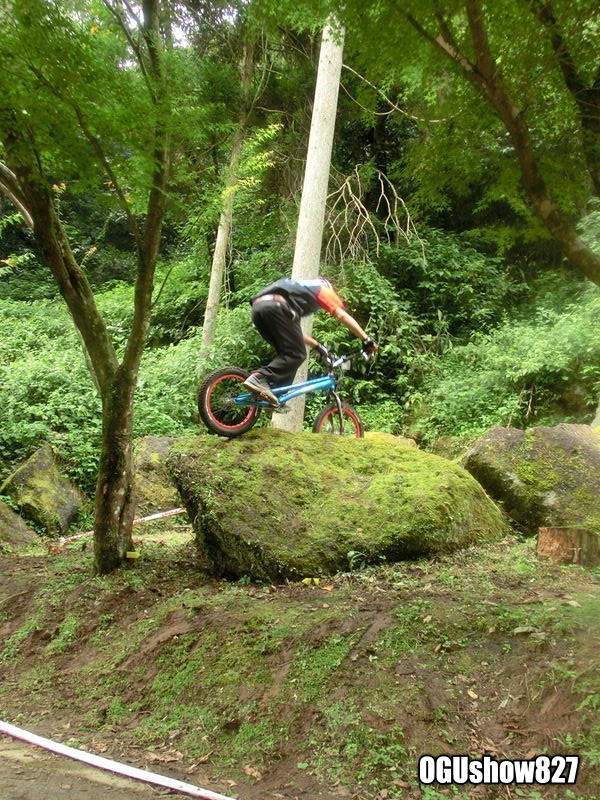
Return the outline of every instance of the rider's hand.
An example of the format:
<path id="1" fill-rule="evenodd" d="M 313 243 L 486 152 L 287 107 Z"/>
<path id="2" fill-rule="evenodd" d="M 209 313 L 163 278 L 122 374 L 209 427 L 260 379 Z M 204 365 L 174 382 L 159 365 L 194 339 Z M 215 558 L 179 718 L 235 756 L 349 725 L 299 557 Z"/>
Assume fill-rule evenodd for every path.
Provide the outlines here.
<path id="1" fill-rule="evenodd" d="M 365 355 L 369 357 L 373 355 L 378 351 L 378 347 L 374 340 L 369 337 L 363 341 L 362 350 Z"/>
<path id="2" fill-rule="evenodd" d="M 315 354 L 319 361 L 324 362 L 322 363 L 327 363 L 330 358 L 329 350 L 321 343 L 317 343 L 314 349 Z"/>

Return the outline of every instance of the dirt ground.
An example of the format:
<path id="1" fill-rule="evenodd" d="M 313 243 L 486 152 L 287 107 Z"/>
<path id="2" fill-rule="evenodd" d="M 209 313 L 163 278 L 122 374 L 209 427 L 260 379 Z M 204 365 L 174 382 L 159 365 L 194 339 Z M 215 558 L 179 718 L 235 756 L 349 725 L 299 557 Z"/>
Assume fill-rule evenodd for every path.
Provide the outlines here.
<path id="1" fill-rule="evenodd" d="M 0 739 L 0 796 L 6 800 L 59 800 L 83 798 L 87 800 L 123 800 L 128 797 L 134 800 L 155 800 L 159 796 L 179 797 L 172 793 L 160 792 L 145 785 L 85 766 L 72 760 L 50 754 L 22 743 L 18 743 L 9 738 Z"/>
<path id="2" fill-rule="evenodd" d="M 537 561 L 532 543 L 513 540 L 439 559 L 364 569 L 328 580 L 273 586 L 215 581 L 199 572 L 186 530 L 165 528 L 146 535 L 137 543 L 142 555 L 136 567 L 102 579 L 90 577 L 89 554 L 78 545 L 61 554 L 9 554 L 0 558 L 0 718 L 59 741 L 244 800 L 398 800 L 556 798 L 596 800 L 600 797 L 600 663 L 600 575 L 578 567 L 552 567 Z M 416 783 L 416 764 L 420 753 L 460 753 L 515 758 L 558 752 L 579 753 L 583 760 L 577 787 L 424 788 Z M 0 799 L 159 797 L 159 790 L 118 779 L 7 740 L 0 740 Z"/>

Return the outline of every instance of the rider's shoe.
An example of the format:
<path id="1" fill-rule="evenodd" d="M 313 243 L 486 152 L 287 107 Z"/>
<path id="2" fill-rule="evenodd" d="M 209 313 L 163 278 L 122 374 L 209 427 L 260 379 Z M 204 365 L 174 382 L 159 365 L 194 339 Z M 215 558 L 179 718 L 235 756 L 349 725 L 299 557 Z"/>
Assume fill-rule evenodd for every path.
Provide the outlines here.
<path id="1" fill-rule="evenodd" d="M 279 402 L 275 394 L 271 390 L 269 385 L 265 379 L 260 377 L 260 374 L 253 373 L 241 384 L 248 389 L 254 394 L 259 396 L 275 406 L 279 406 Z"/>

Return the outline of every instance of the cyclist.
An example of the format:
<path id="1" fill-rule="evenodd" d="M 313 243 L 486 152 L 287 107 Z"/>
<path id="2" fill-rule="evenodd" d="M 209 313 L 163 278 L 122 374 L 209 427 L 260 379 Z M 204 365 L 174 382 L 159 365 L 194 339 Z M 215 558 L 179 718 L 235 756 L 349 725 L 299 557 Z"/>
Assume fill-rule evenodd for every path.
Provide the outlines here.
<path id="1" fill-rule="evenodd" d="M 311 280 L 295 280 L 283 278 L 269 285 L 251 298 L 253 323 L 261 335 L 276 350 L 276 355 L 269 364 L 253 372 L 244 383 L 244 387 L 275 405 L 279 402 L 270 388 L 292 384 L 296 371 L 306 358 L 306 345 L 313 347 L 322 358 L 328 357 L 328 350 L 315 339 L 303 333 L 300 323 L 300 318 L 324 309 L 333 315 L 363 342 L 362 351 L 369 356 L 375 353 L 378 347 L 352 316 L 346 312 L 343 302 L 326 279 L 319 277 Z"/>

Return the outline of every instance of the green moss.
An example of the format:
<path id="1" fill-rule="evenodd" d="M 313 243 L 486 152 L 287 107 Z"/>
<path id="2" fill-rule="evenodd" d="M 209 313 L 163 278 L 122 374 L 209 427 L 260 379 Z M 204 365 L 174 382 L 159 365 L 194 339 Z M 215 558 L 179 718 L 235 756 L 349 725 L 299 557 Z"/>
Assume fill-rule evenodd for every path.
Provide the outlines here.
<path id="1" fill-rule="evenodd" d="M 322 689 L 342 663 L 352 648 L 352 638 L 335 635 L 320 647 L 315 649 L 302 646 L 296 655 L 291 673 L 291 681 L 300 698 L 305 701 L 312 701 L 319 695 Z"/>
<path id="2" fill-rule="evenodd" d="M 501 536 L 505 529 L 500 513 L 463 468 L 413 448 L 398 445 L 393 437 L 374 438 L 368 441 L 302 434 L 289 434 L 266 429 L 229 441 L 200 437 L 178 443 L 170 453 L 170 466 L 195 528 L 199 546 L 207 552 L 217 572 L 233 576 L 250 575 L 258 579 L 275 580 L 327 574 L 348 568 L 348 552 L 360 552 L 368 564 L 451 550 Z"/>
<path id="3" fill-rule="evenodd" d="M 554 428 L 533 428 L 526 431 L 496 428 L 474 446 L 464 459 L 465 466 L 495 498 L 499 500 L 514 519 L 532 533 L 537 533 L 538 526 L 547 525 L 581 527 L 600 531 L 600 440 L 587 425 L 559 425 Z"/>

